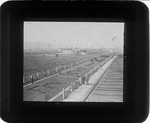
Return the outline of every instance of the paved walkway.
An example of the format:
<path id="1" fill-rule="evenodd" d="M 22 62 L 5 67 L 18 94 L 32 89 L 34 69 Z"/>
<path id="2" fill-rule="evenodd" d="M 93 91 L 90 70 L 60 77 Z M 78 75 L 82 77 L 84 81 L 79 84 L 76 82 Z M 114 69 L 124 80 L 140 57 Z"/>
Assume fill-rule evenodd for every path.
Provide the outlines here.
<path id="1" fill-rule="evenodd" d="M 75 90 L 65 99 L 63 101 L 69 102 L 73 101 L 71 102 L 77 102 L 75 101 L 80 102 L 85 100 L 85 99 L 88 95 L 94 86 L 100 79 L 103 74 L 107 69 L 116 57 L 116 56 L 114 57 L 104 65 L 94 74 L 89 78 L 89 84 L 87 85 L 83 85 L 79 87 L 79 88 Z"/>

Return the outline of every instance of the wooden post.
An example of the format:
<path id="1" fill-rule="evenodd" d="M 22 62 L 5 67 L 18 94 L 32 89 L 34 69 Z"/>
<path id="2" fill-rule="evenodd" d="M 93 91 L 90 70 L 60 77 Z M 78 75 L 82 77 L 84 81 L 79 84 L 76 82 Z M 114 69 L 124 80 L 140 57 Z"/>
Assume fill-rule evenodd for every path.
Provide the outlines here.
<path id="1" fill-rule="evenodd" d="M 82 85 L 82 81 L 80 80 L 82 80 L 80 76 L 79 81 L 81 86 Z"/>
<path id="2" fill-rule="evenodd" d="M 33 75 L 30 75 L 31 81 L 33 84 Z"/>
<path id="3" fill-rule="evenodd" d="M 31 75 L 30 74 L 28 75 L 29 81 L 31 81 Z"/>
<path id="4" fill-rule="evenodd" d="M 85 79 L 85 85 L 87 85 L 87 79 Z"/>
<path id="5" fill-rule="evenodd" d="M 94 70 L 94 74 L 96 71 L 96 67 Z"/>
<path id="6" fill-rule="evenodd" d="M 57 74 L 58 69 L 56 66 L 56 72 Z"/>
<path id="7" fill-rule="evenodd" d="M 77 80 L 77 85 L 76 87 L 77 89 L 80 83 L 80 79 Z"/>
<path id="8" fill-rule="evenodd" d="M 97 66 L 95 69 L 95 73 L 97 70 Z"/>
<path id="9" fill-rule="evenodd" d="M 37 72 L 37 78 L 39 78 L 39 72 Z"/>
<path id="10" fill-rule="evenodd" d="M 47 75 L 51 74 L 50 73 L 48 68 L 47 71 Z"/>
<path id="11" fill-rule="evenodd" d="M 72 86 L 73 84 L 71 81 L 71 89 L 70 87 L 71 93 L 73 91 L 72 87 L 73 88 Z"/>
<path id="12" fill-rule="evenodd" d="M 65 89 L 63 87 L 63 101 L 65 98 Z"/>
<path id="13" fill-rule="evenodd" d="M 89 82 L 89 78 L 87 77 L 86 81 L 87 83 L 86 84 L 90 83 Z"/>
<path id="14" fill-rule="evenodd" d="M 58 74 L 61 74 L 61 70 L 57 71 L 60 73 Z"/>
<path id="15" fill-rule="evenodd" d="M 75 89 L 77 89 L 77 79 L 75 82 Z"/>

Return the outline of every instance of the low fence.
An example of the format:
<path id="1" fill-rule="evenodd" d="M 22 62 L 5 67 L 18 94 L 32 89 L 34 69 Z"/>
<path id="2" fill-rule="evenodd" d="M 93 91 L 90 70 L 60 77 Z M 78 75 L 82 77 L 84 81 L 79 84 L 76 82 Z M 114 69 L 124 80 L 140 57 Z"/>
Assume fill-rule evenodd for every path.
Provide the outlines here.
<path id="1" fill-rule="evenodd" d="M 48 69 L 44 71 L 37 71 L 37 72 L 26 75 L 23 76 L 23 84 L 26 85 L 24 84 L 34 83 L 36 81 L 49 76 L 54 75 L 60 72 L 73 67 L 78 66 L 78 65 L 88 61 L 91 59 L 88 58 L 77 62 L 76 62 L 68 64 L 57 66 L 53 68 Z"/>
<path id="2" fill-rule="evenodd" d="M 63 90 L 56 95 L 47 101 L 54 101 L 61 100 L 57 98 L 61 98 L 63 100 L 68 96 L 70 95 L 72 91 L 76 89 L 83 84 L 81 82 L 78 78 L 78 80 L 75 80 L 75 82 L 71 82 L 71 83 L 68 87 L 61 89 Z"/>
<path id="3" fill-rule="evenodd" d="M 85 83 L 84 81 L 85 84 L 89 84 L 88 81 L 89 83 L 89 78 L 102 67 L 105 63 L 109 61 L 112 57 L 111 57 L 107 59 L 101 63 L 93 69 L 84 75 L 85 79 Z"/>
<path id="4" fill-rule="evenodd" d="M 84 84 L 84 85 L 88 85 L 89 83 L 89 78 L 102 67 L 105 63 L 109 61 L 112 57 L 109 58 L 105 60 L 105 61 L 101 63 L 93 69 L 81 77 L 76 80 L 75 82 L 71 82 L 71 83 L 68 87 L 61 89 L 63 90 L 56 95 L 47 101 L 57 101 L 60 97 L 60 95 L 62 100 L 63 100 L 70 95 L 72 91 L 76 89 L 80 86 Z"/>
<path id="5" fill-rule="evenodd" d="M 49 76 L 54 75 L 60 72 L 65 70 L 79 65 L 86 62 L 91 60 L 92 59 L 89 58 L 76 62 L 68 64 L 57 66 L 53 68 L 48 69 L 44 71 L 38 71 L 34 73 L 29 74 L 25 76 L 23 76 L 23 84 L 25 85 L 30 83 L 34 83 L 36 81 Z M 103 61 L 100 65 L 100 66 L 104 66 L 102 65 L 104 64 L 111 58 L 106 59 L 104 62 Z M 87 78 L 89 78 L 89 75 L 87 75 Z"/>

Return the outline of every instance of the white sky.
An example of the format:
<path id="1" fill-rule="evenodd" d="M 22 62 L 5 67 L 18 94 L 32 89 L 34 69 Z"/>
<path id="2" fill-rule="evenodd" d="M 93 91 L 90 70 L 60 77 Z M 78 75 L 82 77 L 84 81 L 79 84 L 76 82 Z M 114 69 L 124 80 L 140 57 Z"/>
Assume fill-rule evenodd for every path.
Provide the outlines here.
<path id="1" fill-rule="evenodd" d="M 49 44 L 51 48 L 69 47 L 74 46 L 72 47 L 86 48 L 93 47 L 91 48 L 110 47 L 108 48 L 117 47 L 123 48 L 124 36 L 123 38 L 124 28 L 124 23 L 120 23 L 96 22 L 24 22 L 24 48 L 27 49 L 34 49 L 38 47 L 42 49 L 45 48 L 49 48 Z"/>

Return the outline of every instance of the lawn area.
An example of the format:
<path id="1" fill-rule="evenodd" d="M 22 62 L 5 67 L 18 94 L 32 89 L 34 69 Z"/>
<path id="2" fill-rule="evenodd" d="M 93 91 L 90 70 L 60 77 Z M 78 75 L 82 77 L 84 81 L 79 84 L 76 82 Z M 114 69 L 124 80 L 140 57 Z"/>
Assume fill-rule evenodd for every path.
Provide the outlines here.
<path id="1" fill-rule="evenodd" d="M 97 60 L 91 60 L 87 61 L 82 64 L 78 65 L 78 66 L 67 69 L 58 74 L 44 79 L 34 83 L 28 86 L 24 87 L 24 101 L 47 101 L 51 98 L 57 94 L 62 91 L 62 89 L 67 87 L 70 86 L 71 82 L 74 82 L 79 76 L 83 76 L 84 75 L 100 64 L 99 59 L 101 59 L 102 58 L 97 58 Z M 66 64 L 65 61 L 66 59 L 66 62 L 71 62 L 71 63 L 76 60 L 77 61 L 82 60 L 80 59 L 91 58 L 98 57 L 98 54 L 97 56 L 91 55 L 93 56 L 83 56 L 85 57 L 77 56 L 76 57 L 70 56 L 65 56 L 69 58 L 68 59 L 64 57 L 60 56 L 59 57 L 49 56 L 49 60 L 46 55 L 45 57 L 44 55 L 45 59 L 47 58 L 49 61 L 51 57 L 51 59 L 56 66 L 58 66 L 60 62 L 60 64 Z M 40 59 L 39 61 L 44 63 L 40 65 L 42 66 L 43 65 L 44 66 L 47 61 L 44 61 L 44 59 Z M 102 61 L 108 58 L 107 56 L 103 56 L 102 59 L 103 59 Z M 53 61 L 55 58 L 56 62 Z M 43 57 L 44 56 L 39 56 L 39 57 Z M 62 60 L 62 61 L 60 60 L 61 58 Z"/>
<path id="2" fill-rule="evenodd" d="M 46 71 L 48 69 L 55 68 L 57 66 L 66 65 L 80 61 L 89 58 L 89 59 L 94 57 L 98 57 L 102 55 L 104 57 L 110 56 L 112 54 L 106 54 L 108 55 L 98 53 L 85 55 L 78 55 L 74 54 L 68 55 L 58 55 L 60 56 L 52 55 L 43 54 L 33 53 L 24 53 L 24 75 L 26 75 L 37 72 L 37 71 L 41 72 L 42 71 Z"/>
<path id="3" fill-rule="evenodd" d="M 62 55 L 58 57 L 54 56 L 39 55 L 37 54 L 25 54 L 24 57 L 24 75 L 26 75 L 30 73 L 33 73 L 39 71 L 44 71 L 44 70 L 53 68 L 57 66 L 64 65 L 65 65 L 76 62 L 82 60 L 86 58 L 91 58 L 92 56 L 87 55 L 89 56 L 73 55 Z"/>
<path id="4" fill-rule="evenodd" d="M 63 90 L 62 89 L 67 87 L 71 84 L 70 83 L 75 81 L 75 79 L 73 78 L 64 77 L 60 76 L 54 76 L 52 77 L 47 79 L 42 81 L 43 82 L 36 83 L 24 88 L 24 101 L 46 101 L 51 98 L 59 92 Z"/>

